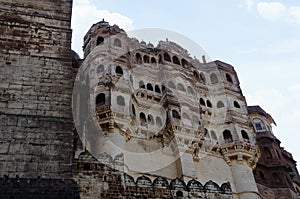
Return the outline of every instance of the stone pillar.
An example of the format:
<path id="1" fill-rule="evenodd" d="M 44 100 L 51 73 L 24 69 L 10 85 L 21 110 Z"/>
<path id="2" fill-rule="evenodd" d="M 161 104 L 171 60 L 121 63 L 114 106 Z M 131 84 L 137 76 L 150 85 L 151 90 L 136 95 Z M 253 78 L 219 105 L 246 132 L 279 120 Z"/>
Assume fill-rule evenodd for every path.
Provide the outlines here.
<path id="1" fill-rule="evenodd" d="M 222 153 L 225 160 L 231 167 L 232 174 L 236 189 L 235 191 L 240 199 L 260 199 L 260 197 L 256 183 L 252 172 L 255 167 L 257 160 L 258 162 L 259 152 L 257 146 L 253 146 L 248 144 L 242 143 L 230 143 L 226 147 L 222 147 Z"/>

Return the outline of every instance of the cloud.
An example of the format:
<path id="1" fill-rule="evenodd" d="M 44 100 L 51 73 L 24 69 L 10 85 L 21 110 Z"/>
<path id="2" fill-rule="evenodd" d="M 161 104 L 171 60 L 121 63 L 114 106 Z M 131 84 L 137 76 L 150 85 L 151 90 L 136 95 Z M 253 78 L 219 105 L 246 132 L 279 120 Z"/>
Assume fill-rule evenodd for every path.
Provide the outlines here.
<path id="1" fill-rule="evenodd" d="M 291 23 L 295 23 L 300 25 L 300 6 L 287 6 L 282 3 L 278 2 L 266 2 L 260 1 L 258 2 L 254 0 L 244 0 L 249 12 L 250 11 L 254 9 L 252 8 L 256 8 L 257 13 L 263 18 L 266 20 L 274 22 L 281 20 L 283 20 Z"/>
<path id="2" fill-rule="evenodd" d="M 285 5 L 282 4 L 278 2 L 260 2 L 258 3 L 257 4 L 257 10 L 258 12 L 264 19 L 275 22 L 276 21 L 282 18 L 286 15 L 286 9 Z"/>
<path id="3" fill-rule="evenodd" d="M 298 23 L 300 26 L 300 6 L 296 7 L 298 6 L 292 6 L 294 7 L 290 7 L 288 10 L 288 16 L 291 21 L 291 22 Z"/>
<path id="4" fill-rule="evenodd" d="M 75 0 L 72 13 L 72 27 L 73 31 L 72 40 L 72 49 L 75 50 L 82 58 L 82 52 L 83 38 L 86 33 L 93 24 L 98 22 L 104 19 L 112 25 L 117 24 L 123 29 L 128 30 L 133 29 L 133 21 L 129 18 L 119 13 L 115 13 L 104 10 L 99 10 L 96 6 L 92 5 L 89 0 Z"/>
<path id="5" fill-rule="evenodd" d="M 250 10 L 255 6 L 255 1 L 253 0 L 246 0 L 246 4 L 249 11 Z"/>

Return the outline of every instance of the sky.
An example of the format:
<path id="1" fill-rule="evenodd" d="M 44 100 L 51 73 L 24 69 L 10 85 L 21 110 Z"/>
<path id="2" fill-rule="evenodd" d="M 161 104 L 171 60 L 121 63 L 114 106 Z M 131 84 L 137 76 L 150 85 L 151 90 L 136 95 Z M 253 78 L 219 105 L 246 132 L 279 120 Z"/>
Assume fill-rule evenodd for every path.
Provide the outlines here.
<path id="1" fill-rule="evenodd" d="M 72 47 L 82 58 L 82 49 L 83 37 L 92 24 L 104 19 L 112 25 L 116 24 L 127 31 L 144 28 L 160 28 L 174 31 L 186 36 L 202 47 L 212 60 L 221 60 L 234 66 L 237 73 L 248 105 L 259 105 L 273 117 L 277 125 L 272 127 L 276 137 L 282 141 L 281 146 L 293 154 L 294 159 L 300 164 L 300 46 L 300 0 L 261 1 L 257 0 L 187 0 L 183 1 L 175 0 L 153 0 L 149 1 L 133 0 L 73 0 L 72 26 L 73 32 Z"/>

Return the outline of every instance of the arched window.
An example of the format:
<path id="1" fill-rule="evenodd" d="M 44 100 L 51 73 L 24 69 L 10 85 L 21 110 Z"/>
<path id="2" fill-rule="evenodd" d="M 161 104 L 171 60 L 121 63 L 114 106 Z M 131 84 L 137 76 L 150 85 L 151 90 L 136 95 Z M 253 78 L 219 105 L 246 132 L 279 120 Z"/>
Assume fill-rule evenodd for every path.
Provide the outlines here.
<path id="1" fill-rule="evenodd" d="M 195 93 L 193 89 L 189 86 L 187 88 L 187 92 L 192 95 L 196 94 Z"/>
<path id="2" fill-rule="evenodd" d="M 142 111 L 140 114 L 140 119 L 141 125 L 147 124 L 146 123 L 146 117 L 144 113 Z"/>
<path id="3" fill-rule="evenodd" d="M 150 114 L 149 113 L 147 120 L 148 123 L 152 125 L 154 125 L 154 119 L 152 115 Z"/>
<path id="4" fill-rule="evenodd" d="M 104 42 L 104 38 L 100 36 L 97 38 L 97 44 L 95 45 L 99 46 L 97 45 L 102 45 Z"/>
<path id="5" fill-rule="evenodd" d="M 147 86 L 147 90 L 153 91 L 153 87 L 152 84 L 148 83 Z"/>
<path id="6" fill-rule="evenodd" d="M 164 53 L 164 60 L 170 62 L 171 62 L 171 59 L 169 54 L 168 53 Z"/>
<path id="7" fill-rule="evenodd" d="M 253 121 L 256 131 L 261 131 L 265 129 L 264 123 L 262 122 L 263 121 L 257 118 L 256 118 L 254 119 L 253 120 Z"/>
<path id="8" fill-rule="evenodd" d="M 122 44 L 120 39 L 116 38 L 115 38 L 114 42 L 114 46 L 118 47 L 122 47 Z"/>
<path id="9" fill-rule="evenodd" d="M 156 124 L 159 128 L 160 127 L 162 126 L 162 122 L 161 118 L 157 116 L 156 119 Z"/>
<path id="10" fill-rule="evenodd" d="M 160 87 L 157 85 L 155 85 L 155 92 L 157 93 L 161 93 Z"/>
<path id="11" fill-rule="evenodd" d="M 168 84 L 169 87 L 173 89 L 175 89 L 175 86 L 173 82 L 169 81 Z"/>
<path id="12" fill-rule="evenodd" d="M 218 78 L 216 74 L 214 73 L 213 72 L 210 76 L 211 83 L 214 84 L 218 83 Z"/>
<path id="13" fill-rule="evenodd" d="M 136 114 L 135 107 L 132 103 L 132 113 L 135 117 Z"/>
<path id="14" fill-rule="evenodd" d="M 159 54 L 159 59 L 158 61 L 161 65 L 162 61 L 162 56 L 163 55 Z"/>
<path id="15" fill-rule="evenodd" d="M 139 81 L 139 88 L 141 88 L 145 89 L 145 85 L 143 81 L 141 81 L 143 80 Z"/>
<path id="16" fill-rule="evenodd" d="M 119 66 L 117 66 L 115 71 L 117 75 L 121 75 L 122 76 L 123 75 L 123 71 L 121 67 Z"/>
<path id="17" fill-rule="evenodd" d="M 233 81 L 231 75 L 230 76 L 227 72 L 226 74 L 226 79 L 228 82 L 233 83 Z"/>
<path id="18" fill-rule="evenodd" d="M 136 53 L 136 62 L 140 64 L 142 63 L 142 58 L 140 54 L 138 53 Z"/>
<path id="19" fill-rule="evenodd" d="M 259 171 L 259 175 L 260 179 L 265 180 L 265 177 L 262 171 Z"/>
<path id="20" fill-rule="evenodd" d="M 89 163 L 85 163 L 83 166 L 83 170 L 87 171 L 91 170 L 90 164 Z"/>
<path id="21" fill-rule="evenodd" d="M 236 101 L 234 101 L 234 107 L 237 108 L 241 108 L 238 102 Z"/>
<path id="22" fill-rule="evenodd" d="M 144 54 L 143 61 L 144 59 L 144 63 L 149 63 L 150 61 L 149 60 L 149 56 L 145 55 Z"/>
<path id="23" fill-rule="evenodd" d="M 151 63 L 155 64 L 156 62 L 156 60 L 153 56 L 151 59 Z"/>
<path id="24" fill-rule="evenodd" d="M 183 197 L 183 192 L 181 191 L 177 191 L 176 193 L 176 197 Z"/>
<path id="25" fill-rule="evenodd" d="M 217 140 L 217 138 L 216 134 L 213 130 L 210 132 L 212 140 Z"/>
<path id="26" fill-rule="evenodd" d="M 228 130 L 224 130 L 223 132 L 223 136 L 225 143 L 229 143 L 234 141 L 233 140 L 231 132 Z"/>
<path id="27" fill-rule="evenodd" d="M 193 75 L 196 80 L 196 81 L 200 81 L 200 77 L 198 72 L 196 70 L 195 72 L 194 70 Z"/>
<path id="28" fill-rule="evenodd" d="M 180 116 L 177 110 L 172 110 L 172 117 L 178 119 L 180 119 Z"/>
<path id="29" fill-rule="evenodd" d="M 96 104 L 97 106 L 102 105 L 106 104 L 105 103 L 105 94 L 103 93 L 101 93 L 97 95 L 96 98 Z"/>
<path id="30" fill-rule="evenodd" d="M 270 149 L 268 147 L 264 147 L 263 150 L 267 158 L 268 159 L 272 159 L 272 155 Z"/>
<path id="31" fill-rule="evenodd" d="M 182 59 L 181 62 L 182 62 L 182 66 L 185 68 L 187 68 L 189 65 L 188 61 L 184 59 Z"/>
<path id="32" fill-rule="evenodd" d="M 246 131 L 245 130 L 241 130 L 241 132 L 243 139 L 249 140 L 249 137 Z"/>
<path id="33" fill-rule="evenodd" d="M 212 103 L 208 100 L 206 101 L 207 107 L 213 108 L 212 107 Z"/>
<path id="34" fill-rule="evenodd" d="M 202 73 L 200 73 L 200 80 L 204 82 L 205 83 L 206 82 L 205 75 Z"/>
<path id="35" fill-rule="evenodd" d="M 217 108 L 221 108 L 225 107 L 223 102 L 222 101 L 218 101 L 217 104 Z"/>
<path id="36" fill-rule="evenodd" d="M 180 65 L 180 62 L 177 56 L 173 56 L 173 63 L 179 65 Z"/>
<path id="37" fill-rule="evenodd" d="M 177 86 L 177 89 L 184 92 L 186 91 L 183 85 L 179 83 Z"/>
<path id="38" fill-rule="evenodd" d="M 119 95 L 118 97 L 117 95 L 117 104 L 121 106 L 125 106 L 125 101 L 124 97 Z"/>
<path id="39" fill-rule="evenodd" d="M 166 89 L 166 88 L 163 84 L 162 86 L 162 91 L 163 93 Z"/>
<path id="40" fill-rule="evenodd" d="M 276 185 L 277 183 L 277 185 L 280 184 L 281 184 L 281 180 L 280 177 L 277 173 L 273 173 L 272 176 L 273 179 Z"/>
<path id="41" fill-rule="evenodd" d="M 200 98 L 200 105 L 205 106 L 206 106 L 205 102 L 203 98 Z"/>
<path id="42" fill-rule="evenodd" d="M 205 127 L 205 131 L 204 136 L 208 139 L 210 139 L 210 136 L 208 131 Z"/>
<path id="43" fill-rule="evenodd" d="M 198 126 L 199 120 L 196 116 L 193 116 L 192 118 L 192 122 L 193 124 L 197 124 Z"/>
<path id="44" fill-rule="evenodd" d="M 102 64 L 98 66 L 97 69 L 97 73 L 100 73 L 104 71 L 104 66 Z"/>

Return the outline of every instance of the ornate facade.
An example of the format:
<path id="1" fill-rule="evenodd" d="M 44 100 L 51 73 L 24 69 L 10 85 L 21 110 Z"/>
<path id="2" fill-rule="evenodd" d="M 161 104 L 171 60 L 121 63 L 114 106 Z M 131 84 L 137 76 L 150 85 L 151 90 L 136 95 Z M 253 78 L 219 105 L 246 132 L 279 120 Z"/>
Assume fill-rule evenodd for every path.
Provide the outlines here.
<path id="1" fill-rule="evenodd" d="M 239 79 L 232 65 L 219 61 L 206 62 L 205 57 L 201 61 L 190 57 L 187 51 L 176 43 L 169 41 L 162 41 L 156 46 L 128 37 L 125 31 L 104 21 L 94 24 L 84 38 L 84 59 L 80 59 L 70 48 L 71 36 L 70 26 L 72 1 L 46 1 L 41 5 L 32 0 L 0 1 L 0 28 L 5 34 L 0 35 L 1 43 L 4 47 L 0 49 L 1 76 L 0 91 L 0 176 L 0 198 L 11 198 L 167 198 L 245 199 L 286 197 L 297 198 L 299 175 L 296 168 L 296 164 L 291 155 L 279 146 L 279 142 L 271 132 L 272 118 L 261 109 L 253 107 L 248 107 L 239 85 Z M 74 123 L 71 114 L 72 107 Z"/>

